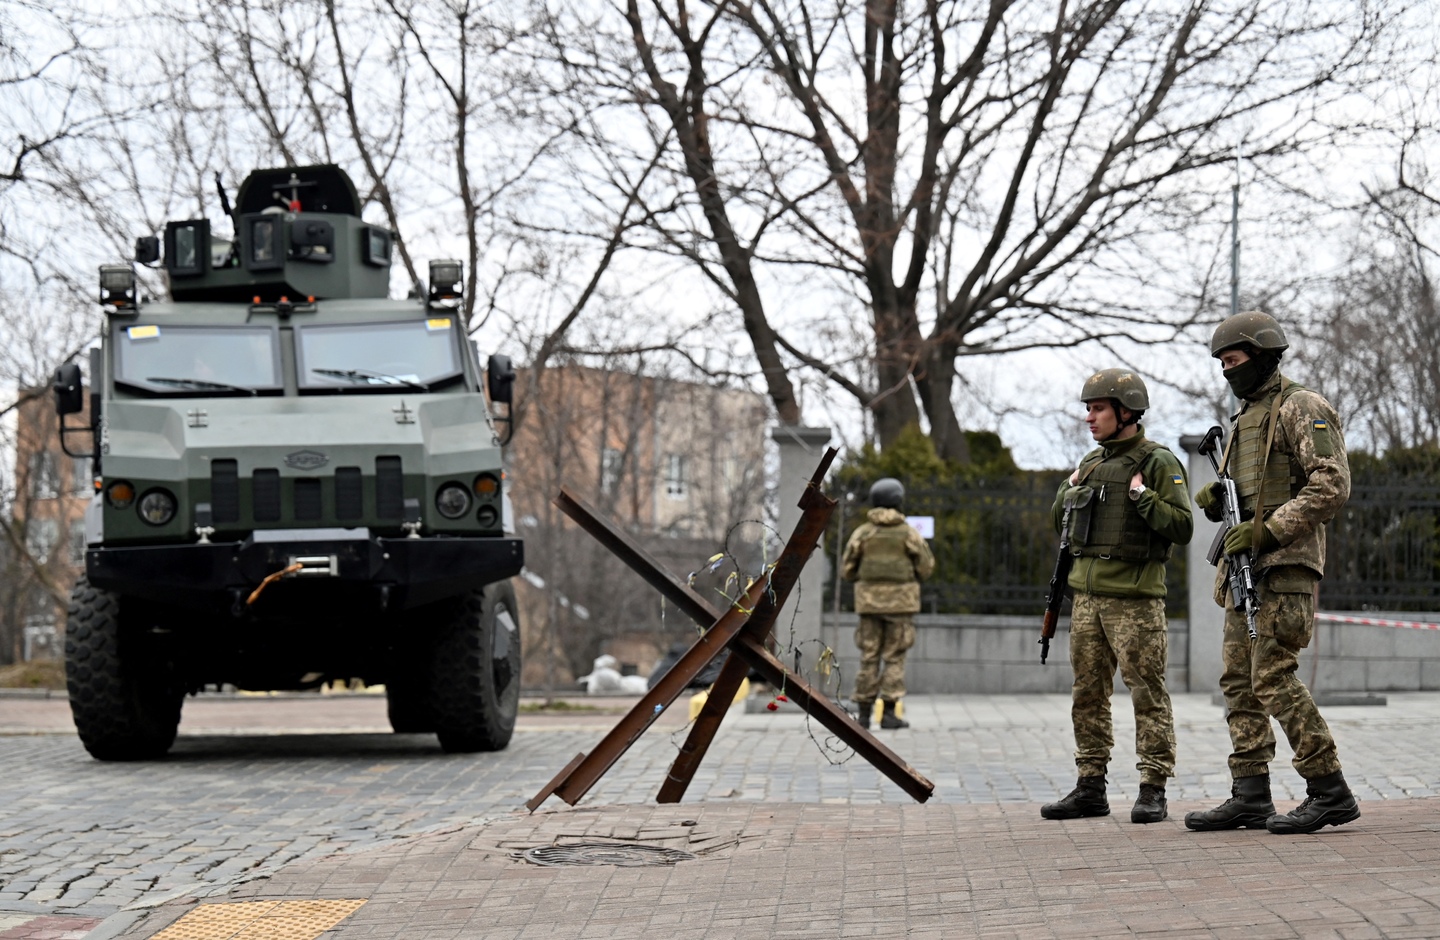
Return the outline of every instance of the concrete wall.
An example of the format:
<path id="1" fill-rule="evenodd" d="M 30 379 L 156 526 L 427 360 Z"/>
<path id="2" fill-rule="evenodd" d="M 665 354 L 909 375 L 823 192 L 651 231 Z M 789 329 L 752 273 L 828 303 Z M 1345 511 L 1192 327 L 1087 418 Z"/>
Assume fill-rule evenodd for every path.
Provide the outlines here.
<path id="1" fill-rule="evenodd" d="M 1072 684 L 1068 647 L 1068 618 L 1060 623 L 1046 666 L 1039 663 L 1039 617 L 917 614 L 917 642 L 907 661 L 907 687 L 914 693 L 1068 693 Z M 1367 692 L 1440 690 L 1440 630 L 1421 630 L 1321 622 L 1316 625 L 1315 640 L 1301 655 L 1298 676 L 1314 690 L 1325 692 Z M 1169 624 L 1169 666 L 1166 679 L 1172 692 L 1218 692 L 1218 685 L 1191 683 L 1188 657 L 1189 621 L 1173 618 Z M 851 612 L 824 616 L 824 640 L 835 650 L 844 673 L 844 695 L 851 693 L 858 660 L 852 636 L 858 618 Z M 1367 614 L 1357 616 L 1440 622 L 1440 614 Z M 1117 675 L 1116 689 L 1125 688 Z"/>
<path id="2" fill-rule="evenodd" d="M 917 641 L 907 660 L 907 689 L 915 693 L 1069 693 L 1072 683 L 1068 643 L 1069 619 L 1062 618 L 1045 665 L 1040 665 L 1039 617 L 921 614 L 916 617 Z M 825 618 L 825 639 L 837 653 L 845 678 L 844 694 L 850 694 L 859 660 L 852 636 L 858 619 L 853 613 L 829 614 Z M 1170 620 L 1169 631 L 1170 660 L 1166 678 L 1172 690 L 1185 690 L 1187 679 L 1187 623 L 1183 620 Z M 1125 688 L 1117 673 L 1116 689 Z"/>
<path id="3" fill-rule="evenodd" d="M 1311 646 L 1301 655 L 1298 676 L 1314 690 L 1324 692 L 1430 691 L 1440 689 L 1440 630 L 1401 628 L 1327 622 L 1317 622 Z M 1351 616 L 1407 621 L 1440 622 L 1440 614 L 1360 612 Z"/>

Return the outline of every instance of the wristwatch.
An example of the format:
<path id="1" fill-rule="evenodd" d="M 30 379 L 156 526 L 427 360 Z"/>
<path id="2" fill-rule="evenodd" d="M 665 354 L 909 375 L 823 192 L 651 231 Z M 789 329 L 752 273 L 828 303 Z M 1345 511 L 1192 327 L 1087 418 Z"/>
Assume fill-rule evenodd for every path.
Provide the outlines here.
<path id="1" fill-rule="evenodd" d="M 1129 498 L 1133 501 L 1137 501 L 1146 490 L 1147 489 L 1143 483 L 1129 489 Z"/>

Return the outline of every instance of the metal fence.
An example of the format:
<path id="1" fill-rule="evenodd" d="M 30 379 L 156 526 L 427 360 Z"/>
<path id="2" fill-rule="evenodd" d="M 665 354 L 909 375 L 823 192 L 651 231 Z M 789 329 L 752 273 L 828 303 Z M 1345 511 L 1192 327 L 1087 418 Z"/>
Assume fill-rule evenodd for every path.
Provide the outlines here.
<path id="1" fill-rule="evenodd" d="M 1390 477 L 1354 483 L 1348 504 L 1328 527 L 1326 577 L 1321 581 L 1321 607 L 1342 610 L 1391 610 L 1440 611 L 1440 489 L 1431 477 Z"/>
<path id="2" fill-rule="evenodd" d="M 930 544 L 937 561 L 935 576 L 922 586 L 922 607 L 927 613 L 1040 614 L 1056 558 L 1058 539 L 1050 516 L 1055 494 L 1064 472 L 1036 473 L 1021 484 L 1009 479 L 1001 484 L 974 483 L 947 489 L 907 489 L 905 508 L 906 515 L 935 517 L 935 535 Z M 837 546 L 865 520 L 864 492 L 840 495 L 841 505 L 826 542 L 832 560 L 837 560 Z M 841 610 L 853 610 L 853 585 L 841 581 L 838 602 Z M 838 566 L 833 565 L 828 597 L 832 608 L 836 601 L 834 573 Z M 1183 583 L 1183 570 L 1171 570 L 1171 583 Z M 1176 593 L 1177 613 L 1184 610 L 1183 591 Z M 1175 558 L 1170 564 L 1183 566 L 1183 558 Z"/>
<path id="3" fill-rule="evenodd" d="M 1040 614 L 1053 567 L 1058 540 L 1049 513 L 1063 473 L 1032 473 L 1027 481 L 988 485 L 979 483 L 944 489 L 913 489 L 907 492 L 906 514 L 935 517 L 936 532 L 931 545 L 937 559 L 936 575 L 922 587 L 922 606 L 926 613 Z M 1321 606 L 1333 610 L 1440 610 L 1440 490 L 1430 478 L 1407 477 L 1357 480 L 1347 505 L 1328 527 L 1327 572 L 1321 584 Z M 840 494 L 841 505 L 826 541 L 831 560 L 837 560 L 837 539 L 847 538 L 866 517 L 865 493 Z M 1186 615 L 1185 552 L 1176 551 L 1167 568 L 1170 616 Z M 839 610 L 853 610 L 853 585 L 840 582 Z M 837 603 L 833 564 L 827 607 Z"/>

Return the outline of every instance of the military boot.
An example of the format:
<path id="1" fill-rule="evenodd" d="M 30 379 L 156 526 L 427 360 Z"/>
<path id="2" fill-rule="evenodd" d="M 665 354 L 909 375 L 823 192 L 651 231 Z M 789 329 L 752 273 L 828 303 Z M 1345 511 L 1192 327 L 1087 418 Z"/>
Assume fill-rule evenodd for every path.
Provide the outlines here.
<path id="1" fill-rule="evenodd" d="M 1138 797 L 1131 811 L 1131 823 L 1144 824 L 1158 822 L 1167 818 L 1168 814 L 1164 785 L 1141 783 Z"/>
<path id="2" fill-rule="evenodd" d="M 1188 829 L 1199 831 L 1212 831 L 1245 828 L 1265 828 L 1267 819 L 1276 814 L 1271 795 L 1269 774 L 1262 774 L 1235 778 L 1232 785 L 1232 797 L 1215 809 L 1186 813 L 1185 824 Z"/>
<path id="3" fill-rule="evenodd" d="M 871 720 L 874 704 L 874 700 L 868 701 L 857 701 L 854 703 L 857 709 L 856 716 L 857 723 L 864 729 L 869 729 L 871 724 Z"/>
<path id="4" fill-rule="evenodd" d="M 1294 810 L 1287 814 L 1270 816 L 1265 827 L 1272 833 L 1290 834 L 1315 832 L 1327 825 L 1338 826 L 1356 819 L 1361 815 L 1356 800 L 1339 770 L 1330 774 L 1307 780 L 1307 798 Z"/>
<path id="5" fill-rule="evenodd" d="M 1110 811 L 1105 789 L 1106 777 L 1102 776 L 1083 776 L 1079 778 L 1075 789 L 1058 801 L 1043 805 L 1041 809 L 1042 817 L 1048 819 L 1068 819 L 1109 815 Z"/>
<path id="6" fill-rule="evenodd" d="M 895 714 L 896 703 L 893 701 L 884 701 L 882 715 L 880 721 L 880 728 L 890 730 L 908 728 L 911 724 Z"/>

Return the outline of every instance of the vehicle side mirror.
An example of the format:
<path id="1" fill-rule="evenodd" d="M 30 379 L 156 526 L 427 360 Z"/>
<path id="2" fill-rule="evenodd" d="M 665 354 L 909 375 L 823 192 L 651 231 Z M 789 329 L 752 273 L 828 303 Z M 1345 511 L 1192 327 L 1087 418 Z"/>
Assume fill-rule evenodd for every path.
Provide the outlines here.
<path id="1" fill-rule="evenodd" d="M 491 401 L 497 403 L 511 404 L 513 400 L 513 387 L 516 376 L 510 357 L 499 354 L 492 354 L 489 358 L 487 366 L 487 388 Z"/>
<path id="2" fill-rule="evenodd" d="M 135 261 L 141 265 L 151 266 L 158 262 L 161 258 L 160 240 L 155 235 L 137 237 L 135 244 Z"/>
<path id="3" fill-rule="evenodd" d="M 55 397 L 57 415 L 63 416 L 83 411 L 83 395 L 81 370 L 77 363 L 67 363 L 60 366 L 55 373 L 52 387 Z"/>

